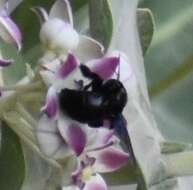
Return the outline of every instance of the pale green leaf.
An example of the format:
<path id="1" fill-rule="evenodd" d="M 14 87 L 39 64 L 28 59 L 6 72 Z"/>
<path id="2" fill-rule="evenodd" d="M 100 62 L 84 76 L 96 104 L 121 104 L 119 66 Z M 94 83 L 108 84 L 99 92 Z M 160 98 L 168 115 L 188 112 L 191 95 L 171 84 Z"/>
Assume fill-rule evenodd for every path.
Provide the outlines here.
<path id="1" fill-rule="evenodd" d="M 113 24 L 111 9 L 110 5 L 108 0 L 90 0 L 89 3 L 89 7 L 90 25 L 90 33 L 93 38 L 97 40 L 104 45 L 105 49 L 107 49 L 111 41 L 112 36 Z"/>
<path id="2" fill-rule="evenodd" d="M 145 54 L 151 43 L 153 37 L 154 29 L 154 22 L 153 15 L 150 9 L 146 9 L 144 8 L 142 9 L 137 9 L 137 21 L 139 34 L 141 45 L 143 52 L 143 54 Z"/>

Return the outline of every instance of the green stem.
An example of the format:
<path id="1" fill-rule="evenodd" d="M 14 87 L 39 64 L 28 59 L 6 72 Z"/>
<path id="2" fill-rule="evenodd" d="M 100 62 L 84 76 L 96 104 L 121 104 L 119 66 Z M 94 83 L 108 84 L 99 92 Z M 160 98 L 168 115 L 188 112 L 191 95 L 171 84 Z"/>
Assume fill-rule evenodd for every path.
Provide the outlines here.
<path id="1" fill-rule="evenodd" d="M 173 154 L 164 155 L 163 158 L 166 165 L 167 173 L 168 177 L 173 177 L 188 176 L 193 175 L 193 152 L 191 151 L 187 152 L 185 152 Z"/>
<path id="2" fill-rule="evenodd" d="M 48 158 L 44 156 L 42 152 L 40 150 L 36 143 L 36 141 L 34 133 L 30 130 L 28 126 L 26 126 L 26 123 L 21 120 L 19 116 L 18 117 L 16 111 L 15 113 L 13 112 L 14 113 L 4 114 L 4 119 L 5 121 L 9 126 L 21 139 L 27 145 L 35 152 L 44 160 L 49 164 L 55 168 L 59 170 L 61 170 L 61 167 L 59 163 L 58 163 L 54 160 Z"/>
<path id="3" fill-rule="evenodd" d="M 38 100 L 39 101 L 43 101 L 44 95 L 43 97 L 43 93 L 39 92 L 30 92 L 32 93 L 23 94 L 19 96 L 18 97 L 19 101 L 24 102 L 36 102 Z"/>
<path id="4" fill-rule="evenodd" d="M 19 84 L 12 86 L 7 86 L 1 87 L 1 90 L 6 91 L 16 91 L 22 93 L 20 92 L 25 92 L 37 90 L 41 88 L 43 87 L 41 86 L 43 86 L 41 81 L 37 81 L 35 82 L 34 82 L 30 84 L 31 83 L 25 84 Z"/>
<path id="5" fill-rule="evenodd" d="M 30 128 L 32 128 L 29 123 L 28 123 L 22 118 L 20 116 L 17 112 L 11 111 L 13 112 L 6 113 L 2 116 L 5 116 L 3 117 L 6 122 L 12 129 L 13 130 L 20 136 L 24 136 L 28 139 L 34 143 L 36 142 L 36 139 L 34 134 Z"/>
<path id="6" fill-rule="evenodd" d="M 160 94 L 170 87 L 177 83 L 179 81 L 186 77 L 186 76 L 192 72 L 193 68 L 193 55 L 191 55 L 187 60 L 172 72 L 169 76 L 155 84 L 149 87 L 148 91 L 149 91 L 150 98 L 152 98 Z"/>
<path id="7" fill-rule="evenodd" d="M 25 108 L 21 103 L 16 103 L 16 111 L 29 123 L 33 126 L 32 129 L 32 130 L 37 126 L 37 122 L 36 121 L 33 117 Z"/>

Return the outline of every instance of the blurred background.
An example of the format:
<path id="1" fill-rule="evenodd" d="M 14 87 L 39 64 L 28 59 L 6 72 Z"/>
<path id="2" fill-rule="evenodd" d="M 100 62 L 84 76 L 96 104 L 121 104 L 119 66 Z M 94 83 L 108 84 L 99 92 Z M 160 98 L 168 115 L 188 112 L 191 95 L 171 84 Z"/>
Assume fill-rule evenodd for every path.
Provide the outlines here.
<path id="1" fill-rule="evenodd" d="M 153 12 L 155 23 L 155 30 L 152 42 L 149 49 L 144 57 L 146 73 L 149 89 L 149 94 L 151 99 L 153 112 L 158 125 L 164 136 L 176 140 L 193 143 L 193 1 L 191 0 L 144 0 L 139 2 L 139 7 L 148 8 Z"/>

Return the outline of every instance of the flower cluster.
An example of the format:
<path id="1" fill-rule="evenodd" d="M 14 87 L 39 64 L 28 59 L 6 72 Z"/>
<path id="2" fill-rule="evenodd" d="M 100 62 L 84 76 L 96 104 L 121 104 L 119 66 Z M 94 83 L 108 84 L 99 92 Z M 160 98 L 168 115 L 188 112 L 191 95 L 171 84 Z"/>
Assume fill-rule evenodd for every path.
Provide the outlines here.
<path id="1" fill-rule="evenodd" d="M 103 125 L 99 128 L 91 128 L 86 124 L 81 123 L 70 118 L 61 111 L 59 103 L 58 96 L 62 89 L 66 89 L 80 90 L 84 85 L 88 83 L 88 79 L 83 76 L 80 70 L 80 63 L 86 65 L 92 72 L 96 74 L 104 81 L 112 78 L 119 79 L 125 86 L 128 91 L 131 86 L 130 78 L 135 78 L 132 72 L 131 66 L 127 63 L 127 57 L 121 52 L 115 52 L 105 55 L 103 46 L 98 42 L 90 37 L 78 34 L 73 26 L 72 12 L 68 0 L 57 0 L 52 7 L 49 14 L 41 7 L 34 7 L 33 11 L 39 16 L 41 24 L 40 36 L 40 40 L 44 49 L 44 54 L 39 60 L 38 73 L 45 84 L 47 90 L 47 94 L 45 100 L 45 104 L 41 110 L 42 115 L 39 119 L 36 130 L 36 135 L 39 147 L 46 157 L 56 160 L 58 163 L 62 163 L 62 160 L 69 159 L 71 163 L 75 161 L 74 167 L 70 169 L 68 176 L 61 180 L 62 186 L 66 186 L 83 190 L 91 190 L 95 189 L 102 190 L 106 190 L 107 186 L 101 174 L 105 172 L 112 172 L 119 169 L 123 166 L 127 164 L 131 156 L 127 153 L 123 151 L 120 145 L 120 139 L 116 138 L 114 130 L 110 129 L 108 121 L 104 120 Z M 21 47 L 21 35 L 18 28 L 10 18 L 4 8 L 0 13 L 0 24 L 4 26 L 4 36 L 2 36 L 7 42 L 11 42 L 17 45 L 19 51 Z M 13 60 L 7 60 L 1 59 L 0 66 L 7 66 L 11 64 Z"/>

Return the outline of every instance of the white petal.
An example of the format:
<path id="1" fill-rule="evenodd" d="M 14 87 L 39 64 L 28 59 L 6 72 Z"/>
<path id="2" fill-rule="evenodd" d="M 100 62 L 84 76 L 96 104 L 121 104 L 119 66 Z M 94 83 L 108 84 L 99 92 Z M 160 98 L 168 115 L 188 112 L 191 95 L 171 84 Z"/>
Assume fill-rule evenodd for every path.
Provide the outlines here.
<path id="1" fill-rule="evenodd" d="M 91 38 L 86 36 L 80 35 L 79 39 L 79 43 L 77 49 L 74 50 L 75 55 L 79 58 L 82 63 L 86 62 L 92 59 L 100 58 L 100 57 L 104 56 L 104 48 L 100 43 L 95 40 Z"/>
<path id="2" fill-rule="evenodd" d="M 52 7 L 50 11 L 49 17 L 52 18 L 59 18 L 66 22 L 70 23 L 73 27 L 73 19 L 72 12 L 70 4 L 68 0 L 57 0 Z"/>
<path id="3" fill-rule="evenodd" d="M 79 41 L 79 36 L 77 32 L 75 31 L 71 25 L 57 18 L 52 18 L 54 19 L 50 19 L 46 22 L 43 25 L 40 32 L 40 39 L 43 44 L 49 49 L 53 50 L 57 50 L 66 52 L 71 51 L 77 48 Z"/>
<path id="4" fill-rule="evenodd" d="M 87 181 L 84 188 L 82 189 L 85 190 L 107 190 L 107 186 L 105 182 L 102 177 L 98 174 L 95 174 L 97 175 L 91 177 L 89 181 Z"/>
<path id="5" fill-rule="evenodd" d="M 63 189 L 61 190 L 81 190 L 76 186 L 65 186 L 61 188 Z"/>
<path id="6" fill-rule="evenodd" d="M 37 15 L 38 19 L 39 17 L 40 24 L 42 24 L 46 21 L 48 20 L 48 15 L 45 9 L 41 7 L 37 6 L 38 7 L 34 7 L 30 9 Z"/>
<path id="7" fill-rule="evenodd" d="M 89 146 L 89 149 L 96 148 L 100 146 L 103 146 L 110 142 L 110 141 L 114 139 L 113 136 L 114 138 L 113 134 L 114 134 L 113 130 L 111 130 L 104 128 L 100 128 L 98 129 L 90 129 L 88 134 L 88 132 L 87 131 L 89 138 L 90 136 L 92 137 L 88 139 L 91 141 L 87 143 L 91 146 Z"/>
<path id="8" fill-rule="evenodd" d="M 15 1 L 11 0 L 8 0 L 7 3 L 8 14 L 12 13 L 14 10 L 14 8 L 15 10 L 18 5 L 19 7 L 19 4 L 23 1 L 21 0 L 13 0 Z M 2 3 L 6 2 L 6 0 L 3 0 Z"/>
<path id="9" fill-rule="evenodd" d="M 40 147 L 42 152 L 47 156 L 55 159 L 59 159 L 64 158 L 69 155 L 69 150 L 65 142 L 58 132 L 57 125 L 56 121 L 48 119 L 46 115 L 45 115 L 41 117 L 38 123 L 37 131 L 36 132 L 38 143 Z"/>
<path id="10" fill-rule="evenodd" d="M 46 85 L 47 87 L 48 85 L 48 87 L 52 85 L 55 78 L 55 75 L 51 72 L 46 70 L 42 70 L 41 72 L 40 70 L 40 74 L 43 80 Z"/>

